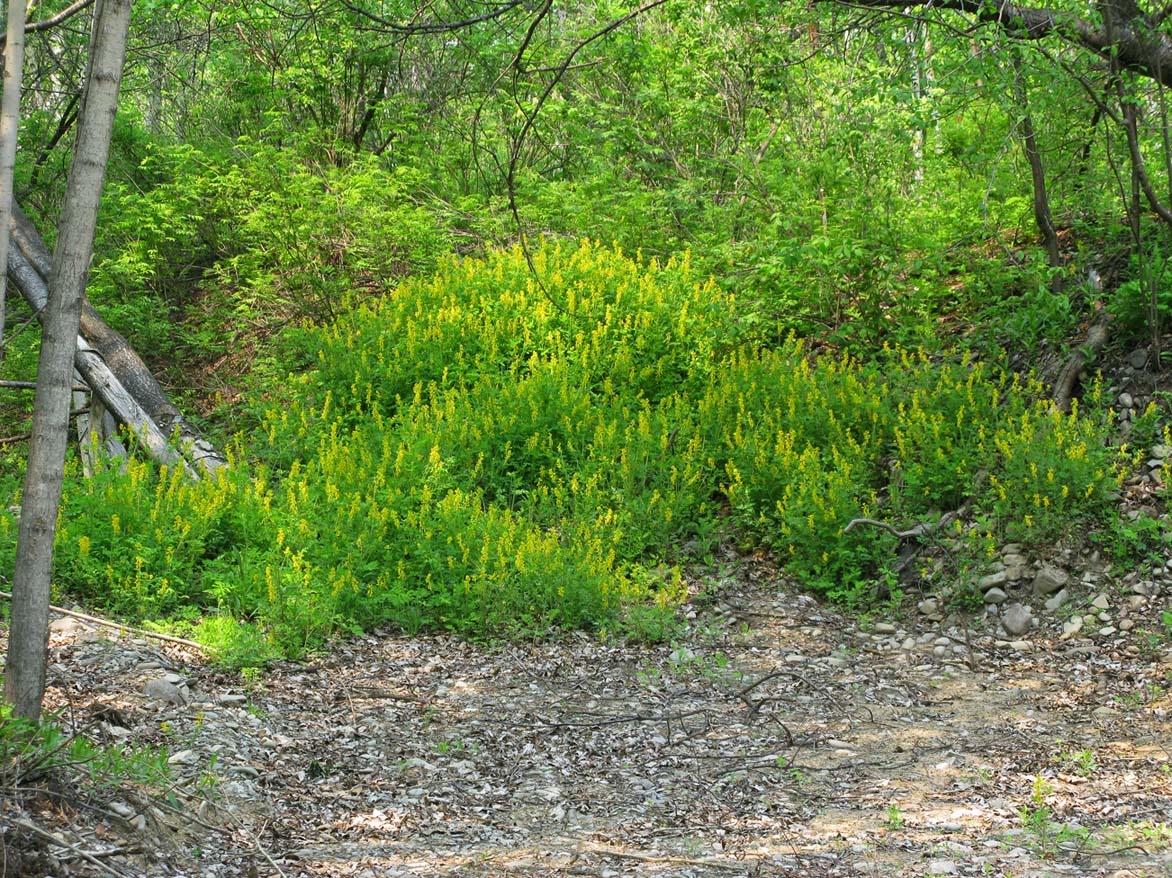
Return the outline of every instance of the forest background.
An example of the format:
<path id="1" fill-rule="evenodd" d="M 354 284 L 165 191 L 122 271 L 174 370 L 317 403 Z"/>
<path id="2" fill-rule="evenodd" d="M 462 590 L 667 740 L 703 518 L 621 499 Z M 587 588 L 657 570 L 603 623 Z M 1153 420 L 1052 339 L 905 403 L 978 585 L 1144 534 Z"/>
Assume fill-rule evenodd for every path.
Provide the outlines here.
<path id="1" fill-rule="evenodd" d="M 389 624 L 409 632 L 441 628 L 488 640 L 583 627 L 604 636 L 670 639 L 680 605 L 721 549 L 769 556 L 811 591 L 864 611 L 916 591 L 979 607 L 977 580 L 1003 544 L 1095 539 L 1121 565 L 1159 550 L 1167 536 L 1161 518 L 1120 516 L 1117 487 L 1154 444 L 1169 444 L 1160 402 L 1116 421 L 1113 398 L 1088 370 L 1071 405 L 1061 366 L 1090 358 L 1087 330 L 1108 325 L 1119 350 L 1147 347 L 1151 371 L 1161 368 L 1162 321 L 1168 316 L 1172 161 L 1161 58 L 1165 12 L 1116 5 L 1051 11 L 1044 21 L 1008 5 L 652 3 L 641 9 L 618 3 L 169 3 L 139 0 L 135 16 L 87 297 L 131 342 L 191 421 L 228 453 L 230 465 L 204 478 L 142 458 L 71 457 L 57 537 L 54 588 L 60 600 L 199 639 L 224 663 L 245 668 L 315 649 L 334 636 Z M 85 64 L 87 16 L 29 33 L 16 197 L 52 246 Z M 11 391 L 3 400 L 1 569 L 12 569 L 29 403 Z M 35 381 L 36 319 L 19 301 L 10 301 L 3 377 Z M 902 567 L 894 532 L 847 524 L 865 516 L 903 530 L 926 524 L 944 550 Z M 1126 38 L 1097 48 L 1078 25 Z M 47 19 L 69 4 L 42 3 L 33 10 Z M 1132 60 L 1129 39 L 1155 52 Z"/>

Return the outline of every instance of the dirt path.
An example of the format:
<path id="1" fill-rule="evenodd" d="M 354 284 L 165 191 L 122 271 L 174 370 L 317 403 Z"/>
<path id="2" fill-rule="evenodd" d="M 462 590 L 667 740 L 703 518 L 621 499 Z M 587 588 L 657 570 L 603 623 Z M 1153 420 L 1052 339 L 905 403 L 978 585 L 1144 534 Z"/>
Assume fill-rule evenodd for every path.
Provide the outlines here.
<path id="1" fill-rule="evenodd" d="M 249 688 L 142 641 L 115 640 L 73 624 L 59 625 L 53 641 L 55 699 L 98 732 L 167 745 L 179 776 L 178 812 L 142 810 L 174 845 L 152 862 L 130 856 L 106 860 L 121 874 L 216 876 L 673 876 L 1172 875 L 1172 646 L 1160 627 L 1169 591 L 1133 609 L 1133 630 L 1113 640 L 1057 640 L 1061 621 L 1048 622 L 1014 647 L 975 626 L 972 632 L 918 619 L 859 627 L 811 600 L 761 585 L 724 589 L 673 645 L 643 648 L 604 644 L 583 636 L 556 643 L 483 648 L 448 638 L 369 636 L 308 664 L 280 667 Z M 184 705 L 140 694 L 144 683 L 169 673 Z M 70 874 L 100 874 L 78 863 Z"/>

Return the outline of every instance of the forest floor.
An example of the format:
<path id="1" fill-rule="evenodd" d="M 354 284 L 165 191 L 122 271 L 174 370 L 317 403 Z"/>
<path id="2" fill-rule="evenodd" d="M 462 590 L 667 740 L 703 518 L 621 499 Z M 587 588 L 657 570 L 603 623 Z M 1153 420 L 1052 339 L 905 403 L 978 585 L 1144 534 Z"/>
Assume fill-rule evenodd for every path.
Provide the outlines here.
<path id="1" fill-rule="evenodd" d="M 1109 591 L 1113 606 L 1128 606 L 1129 630 L 1061 640 L 1062 620 L 1045 618 L 1017 642 L 1002 639 L 988 614 L 931 619 L 917 613 L 858 621 L 788 589 L 764 563 L 744 562 L 698 600 L 673 644 L 639 647 L 577 635 L 550 642 L 480 646 L 449 637 L 376 634 L 354 639 L 304 663 L 280 665 L 247 682 L 203 664 L 196 653 L 63 620 L 53 624 L 50 700 L 62 723 L 108 739 L 167 746 L 176 779 L 171 793 L 148 800 L 123 787 L 78 808 L 65 793 L 0 799 L 0 826 L 19 817 L 56 834 L 59 843 L 25 851 L 25 874 L 192 876 L 799 876 L 1050 875 L 1172 876 L 1172 633 L 1166 626 L 1172 583 L 1154 583 L 1148 596 Z"/>

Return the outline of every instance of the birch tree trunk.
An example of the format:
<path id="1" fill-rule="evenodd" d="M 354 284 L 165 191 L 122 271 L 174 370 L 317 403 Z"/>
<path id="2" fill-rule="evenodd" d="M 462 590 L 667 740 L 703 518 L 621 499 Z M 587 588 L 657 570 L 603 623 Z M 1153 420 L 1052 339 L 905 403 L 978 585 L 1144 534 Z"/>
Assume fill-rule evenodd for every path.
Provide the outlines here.
<path id="1" fill-rule="evenodd" d="M 49 600 L 54 540 L 68 439 L 73 370 L 83 299 L 127 43 L 131 0 L 99 0 L 95 9 L 85 93 L 50 274 L 49 294 L 44 318 L 33 419 L 14 572 L 5 692 L 16 716 L 38 719 L 45 688 Z"/>
<path id="2" fill-rule="evenodd" d="M 6 266 L 10 239 L 9 231 L 14 189 L 13 183 L 19 119 L 23 68 L 24 34 L 27 10 L 25 0 L 9 0 L 7 15 L 7 36 L 4 53 L 3 95 L 0 101 L 0 267 Z M 4 357 L 4 340 L 6 321 L 7 273 L 0 271 L 0 363 Z"/>

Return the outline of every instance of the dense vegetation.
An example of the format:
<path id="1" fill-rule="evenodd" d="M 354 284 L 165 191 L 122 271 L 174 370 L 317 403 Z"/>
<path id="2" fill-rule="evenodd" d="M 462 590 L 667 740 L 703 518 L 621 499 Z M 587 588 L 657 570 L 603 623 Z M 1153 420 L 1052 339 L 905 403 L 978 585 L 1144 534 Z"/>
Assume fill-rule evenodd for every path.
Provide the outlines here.
<path id="1" fill-rule="evenodd" d="M 940 534 L 951 561 L 918 571 L 924 586 L 961 601 L 1000 542 L 1051 543 L 1076 525 L 1117 531 L 1112 493 L 1131 463 L 1095 385 L 1068 416 L 1053 409 L 1028 365 L 1072 342 L 1103 296 L 1126 340 L 1156 336 L 1165 307 L 1166 233 L 1127 194 L 1120 137 L 1083 88 L 1107 75 L 1093 62 L 1048 46 L 1033 54 L 998 32 L 962 38 L 921 18 L 847 18 L 843 10 L 741 3 L 665 5 L 583 46 L 582 41 L 628 10 L 610 2 L 569 7 L 527 32 L 520 17 L 447 33 L 394 31 L 344 5 L 250 4 L 208 12 L 197 3 L 137 3 L 136 39 L 88 295 L 233 455 L 229 471 L 201 482 L 135 459 L 69 478 L 57 547 L 57 589 L 120 617 L 187 625 L 238 665 L 305 651 L 335 633 L 388 623 L 496 638 L 575 626 L 635 637 L 667 637 L 691 569 L 710 563 L 717 546 L 768 553 L 811 590 L 860 607 L 899 596 L 891 533 L 844 525 L 865 516 L 905 527 L 962 511 Z M 49 230 L 60 197 L 62 100 L 44 80 L 22 136 L 21 198 Z M 1063 233 L 1058 261 L 1038 246 L 1036 199 L 1022 134 L 1024 120 L 1045 149 L 1051 211 Z M 1161 149 L 1162 90 L 1128 80 L 1154 112 L 1139 132 L 1150 153 Z M 31 378 L 35 331 L 9 343 L 7 377 Z M 1157 441 L 1163 416 L 1154 408 L 1139 420 L 1137 442 Z M 23 448 L 4 447 L 13 504 Z M 0 515 L 0 553 L 10 566 L 16 529 Z M 22 431 L 23 407 L 7 402 L 8 435 Z M 77 60 L 82 44 L 65 33 L 58 56 Z M 1086 279 L 1090 268 L 1109 280 L 1105 293 Z"/>

